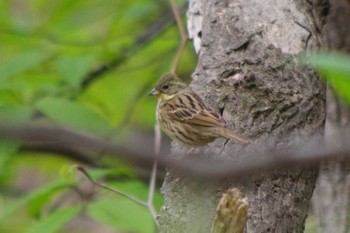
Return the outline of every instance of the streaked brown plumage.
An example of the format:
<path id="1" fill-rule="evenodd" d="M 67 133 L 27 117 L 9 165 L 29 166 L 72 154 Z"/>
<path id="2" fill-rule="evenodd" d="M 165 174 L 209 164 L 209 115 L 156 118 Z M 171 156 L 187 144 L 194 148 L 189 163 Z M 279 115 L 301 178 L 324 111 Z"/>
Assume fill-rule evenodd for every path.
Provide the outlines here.
<path id="1" fill-rule="evenodd" d="M 156 114 L 157 119 L 162 130 L 172 139 L 185 145 L 192 146 L 199 146 L 204 145 L 220 137 L 231 139 L 243 143 L 249 142 L 249 140 L 237 134 L 226 128 L 226 122 L 222 117 L 205 104 L 201 98 L 185 83 L 172 73 L 167 73 L 160 78 L 155 87 L 149 94 L 158 97 L 158 102 Z"/>

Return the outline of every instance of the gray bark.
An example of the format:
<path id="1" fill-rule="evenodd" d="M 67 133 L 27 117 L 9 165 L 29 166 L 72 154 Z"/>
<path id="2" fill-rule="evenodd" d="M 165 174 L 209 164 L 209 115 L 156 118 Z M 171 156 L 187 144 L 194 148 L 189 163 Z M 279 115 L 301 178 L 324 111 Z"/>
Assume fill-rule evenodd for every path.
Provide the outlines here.
<path id="1" fill-rule="evenodd" d="M 349 232 L 349 220 L 348 216 L 350 204 L 350 166 L 347 161 L 334 161 L 321 164 L 318 180 L 313 199 L 314 212 L 318 219 L 318 233 L 344 233 Z M 330 11 L 325 24 L 323 32 L 323 37 L 326 47 L 330 50 L 335 51 L 350 52 L 350 30 L 349 26 L 350 18 L 350 2 L 346 0 L 330 0 Z M 349 107 L 342 103 L 341 100 L 337 99 L 330 88 L 327 89 L 327 115 L 325 136 L 328 146 L 332 148 L 342 143 L 349 143 L 347 142 L 342 142 L 342 138 L 333 136 L 339 133 L 343 128 L 349 125 L 350 119 L 350 111 Z"/>
<path id="2" fill-rule="evenodd" d="M 219 0 L 207 1 L 191 0 L 189 12 L 189 29 L 196 29 L 189 33 L 200 43 L 198 64 L 193 76 L 192 87 L 205 99 L 207 103 L 221 113 L 229 123 L 229 127 L 255 140 L 253 145 L 246 147 L 219 139 L 204 149 L 218 158 L 239 162 L 255 158 L 244 152 L 262 151 L 264 147 L 284 150 L 307 142 L 307 136 L 323 128 L 325 116 L 324 87 L 313 71 L 295 66 L 295 55 L 308 49 L 318 47 L 320 42 L 316 21 L 321 22 L 320 2 L 315 6 L 302 1 L 282 0 L 277 1 L 271 0 L 264 1 L 254 0 Z M 159 216 L 160 232 L 210 232 L 211 225 L 220 193 L 231 187 L 239 188 L 248 201 L 249 207 L 246 232 L 303 232 L 308 206 L 314 187 L 318 169 L 294 170 L 288 171 L 274 171 L 268 174 L 247 177 L 241 180 L 221 182 L 205 182 L 183 177 L 176 177 L 172 171 L 168 172 L 162 189 L 165 199 L 165 204 Z M 307 131 L 305 138 L 294 140 L 299 131 Z M 173 144 L 173 153 L 181 151 L 180 145 Z M 265 156 L 269 156 L 268 151 Z"/>

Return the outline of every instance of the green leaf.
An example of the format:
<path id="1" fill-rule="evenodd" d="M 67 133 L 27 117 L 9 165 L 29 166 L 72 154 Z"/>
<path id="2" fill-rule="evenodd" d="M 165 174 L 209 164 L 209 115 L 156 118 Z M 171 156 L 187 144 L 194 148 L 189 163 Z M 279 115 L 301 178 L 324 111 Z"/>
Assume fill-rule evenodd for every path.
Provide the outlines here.
<path id="1" fill-rule="evenodd" d="M 313 67 L 320 73 L 321 77 L 328 81 L 329 83 L 334 89 L 339 96 L 348 103 L 350 103 L 350 57 L 345 55 L 332 53 L 317 53 L 310 56 L 304 56 L 300 58 L 301 63 L 309 65 Z"/>
<path id="2" fill-rule="evenodd" d="M 89 56 L 69 57 L 61 57 L 55 62 L 55 66 L 58 72 L 62 77 L 65 81 L 67 83 L 72 87 L 74 88 L 78 88 L 84 76 L 91 70 L 92 70 L 92 65 L 96 58 L 92 55 L 87 55 Z"/>
<path id="3" fill-rule="evenodd" d="M 55 232 L 60 229 L 68 222 L 76 216 L 81 211 L 81 207 L 77 206 L 73 206 L 75 207 L 68 207 L 60 209 L 52 213 L 46 217 L 37 222 L 24 232 L 27 233 L 50 233 Z"/>
<path id="4" fill-rule="evenodd" d="M 111 132 L 112 128 L 106 119 L 96 112 L 81 104 L 63 99 L 51 98 L 40 100 L 36 105 L 37 110 L 53 120 L 57 122 L 66 126 L 71 127 L 89 132 L 96 134 L 105 135 Z"/>
<path id="5" fill-rule="evenodd" d="M 42 207 L 43 201 L 47 201 L 53 195 L 59 191 L 68 187 L 70 187 L 77 183 L 74 181 L 61 180 L 57 180 L 53 182 L 41 187 L 34 191 L 29 193 L 24 196 L 20 198 L 18 198 L 13 202 L 10 204 L 6 205 L 3 211 L 1 212 L 0 217 L 0 223 L 6 220 L 6 218 L 25 205 L 31 203 L 34 211 L 34 205 Z"/>
<path id="6" fill-rule="evenodd" d="M 0 65 L 0 81 L 3 81 L 9 78 L 14 75 L 18 74 L 26 70 L 36 66 L 42 62 L 47 58 L 47 54 L 42 52 L 32 51 L 28 51 L 30 52 L 24 52 L 1 64 Z"/>
<path id="7" fill-rule="evenodd" d="M 146 208 L 136 204 L 125 198 L 114 198 L 109 199 L 103 199 L 99 200 L 94 203 L 90 204 L 87 209 L 87 213 L 89 216 L 97 221 L 115 228 L 115 229 L 128 231 L 132 232 L 143 233 L 154 233 L 154 223 L 152 218 L 150 214 Z"/>

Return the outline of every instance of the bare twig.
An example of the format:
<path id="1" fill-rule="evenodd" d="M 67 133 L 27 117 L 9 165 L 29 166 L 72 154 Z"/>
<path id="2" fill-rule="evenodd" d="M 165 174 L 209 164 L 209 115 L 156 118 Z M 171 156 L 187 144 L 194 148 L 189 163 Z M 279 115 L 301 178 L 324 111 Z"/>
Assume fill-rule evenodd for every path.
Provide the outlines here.
<path id="1" fill-rule="evenodd" d="M 155 128 L 155 151 L 156 155 L 160 155 L 161 145 L 161 132 L 160 127 L 158 123 L 156 123 Z"/>
<path id="2" fill-rule="evenodd" d="M 143 207 L 148 207 L 148 204 L 142 200 L 130 195 L 126 193 L 116 189 L 104 184 L 97 182 L 94 180 L 92 178 L 86 170 L 81 166 L 77 166 L 77 170 L 81 172 L 86 176 L 91 183 L 99 187 L 106 189 L 126 198 L 139 205 Z"/>
<path id="3" fill-rule="evenodd" d="M 156 220 L 157 216 L 157 213 L 154 207 L 154 196 L 156 184 L 157 170 L 157 160 L 154 160 L 150 178 L 149 186 L 148 201 L 148 208 L 156 223 L 157 224 L 158 224 Z M 158 157 L 159 156 L 161 145 L 161 135 L 160 128 L 158 123 L 156 123 L 155 130 L 155 142 L 154 147 L 155 153 Z"/>
<path id="4" fill-rule="evenodd" d="M 176 54 L 173 62 L 171 71 L 172 73 L 176 73 L 177 68 L 180 61 L 180 59 L 184 51 L 188 38 L 188 37 L 185 31 L 181 18 L 181 16 L 178 9 L 175 4 L 174 0 L 170 0 L 171 8 L 173 12 L 181 37 L 181 41 L 180 45 Z"/>
<path id="5" fill-rule="evenodd" d="M 157 217 L 157 212 L 154 207 L 154 196 L 156 184 L 157 168 L 157 162 L 155 159 L 154 161 L 150 178 L 149 186 L 148 199 L 147 205 L 150 212 L 155 222 L 157 223 L 156 219 Z"/>
<path id="6" fill-rule="evenodd" d="M 180 59 L 186 44 L 187 38 L 184 28 L 181 21 L 181 17 L 179 11 L 175 5 L 174 1 L 170 0 L 172 10 L 176 20 L 181 36 L 181 44 L 175 57 L 171 72 L 175 73 Z M 156 183 L 157 169 L 157 160 L 154 160 L 154 161 L 151 174 L 149 186 L 148 201 L 148 208 L 154 219 L 157 224 L 156 218 L 157 216 L 157 213 L 154 207 L 154 202 L 153 202 Z M 160 129 L 158 123 L 156 123 L 155 130 L 155 143 L 154 148 L 156 156 L 159 156 L 161 145 L 161 136 Z"/>

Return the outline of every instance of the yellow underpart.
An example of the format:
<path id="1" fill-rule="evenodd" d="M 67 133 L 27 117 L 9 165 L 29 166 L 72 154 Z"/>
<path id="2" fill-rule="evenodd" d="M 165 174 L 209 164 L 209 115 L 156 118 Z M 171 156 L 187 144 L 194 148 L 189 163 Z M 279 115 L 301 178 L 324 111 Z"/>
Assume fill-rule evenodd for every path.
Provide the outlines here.
<path id="1" fill-rule="evenodd" d="M 176 94 L 173 95 L 161 94 L 160 97 L 161 100 L 168 100 L 172 99 L 175 95 Z"/>

